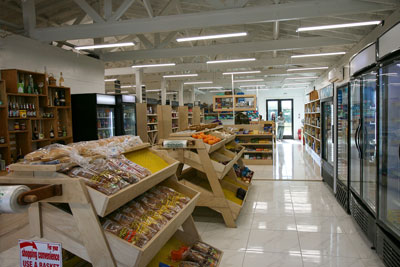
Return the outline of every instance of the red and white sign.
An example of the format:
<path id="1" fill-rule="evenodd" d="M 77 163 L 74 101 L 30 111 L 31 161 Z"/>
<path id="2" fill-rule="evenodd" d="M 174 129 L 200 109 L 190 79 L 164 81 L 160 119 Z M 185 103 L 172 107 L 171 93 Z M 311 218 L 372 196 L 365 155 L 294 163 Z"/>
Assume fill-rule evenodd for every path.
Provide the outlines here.
<path id="1" fill-rule="evenodd" d="M 60 243 L 41 242 L 37 241 L 27 240 L 19 240 L 20 254 L 20 267 L 62 267 L 62 248 Z"/>

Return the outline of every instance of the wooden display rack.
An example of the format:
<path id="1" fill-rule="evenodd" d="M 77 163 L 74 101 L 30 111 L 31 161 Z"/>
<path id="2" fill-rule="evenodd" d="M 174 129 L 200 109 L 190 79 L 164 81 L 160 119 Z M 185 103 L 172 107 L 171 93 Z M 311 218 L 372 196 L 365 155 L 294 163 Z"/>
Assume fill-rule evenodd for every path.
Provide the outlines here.
<path id="1" fill-rule="evenodd" d="M 5 161 L 7 165 L 12 163 L 13 159 L 16 159 L 19 152 L 23 156 L 36 149 L 55 143 L 62 143 L 67 144 L 73 142 L 71 103 L 71 93 L 70 88 L 62 86 L 50 85 L 46 82 L 46 74 L 14 69 L 9 69 L 5 70 L 1 70 L 1 76 L 3 80 L 0 80 L 0 99 L 3 103 L 0 107 L 0 121 L 2 122 L 0 130 L 0 137 L 4 137 L 6 143 L 0 144 L 0 154 Z M 37 117 L 9 117 L 8 112 L 8 105 L 10 102 L 15 103 L 34 104 Z M 21 75 L 31 75 L 35 85 L 43 82 L 42 92 L 39 94 L 18 93 L 18 83 Z M 55 92 L 63 92 L 65 99 L 65 106 L 54 106 L 53 100 L 55 96 Z M 33 134 L 35 128 L 44 134 L 44 138 L 35 140 L 33 138 Z M 25 124 L 25 130 L 14 130 L 14 124 Z M 58 136 L 58 125 L 62 131 L 65 126 L 66 136 Z M 48 118 L 42 117 L 42 113 L 52 113 L 54 117 Z M 55 137 L 50 139 L 50 133 L 51 127 L 54 131 Z"/>
<path id="2" fill-rule="evenodd" d="M 224 139 L 218 143 L 211 146 L 204 144 L 202 140 L 187 137 L 171 136 L 168 140 L 186 140 L 194 144 L 187 147 L 188 148 L 169 149 L 169 155 L 180 161 L 180 166 L 178 169 L 178 177 L 181 183 L 197 191 L 202 192 L 197 205 L 208 207 L 222 214 L 226 226 L 232 228 L 236 227 L 235 219 L 236 220 L 245 201 L 245 199 L 242 201 L 238 199 L 241 204 L 236 203 L 225 196 L 227 195 L 236 196 L 236 192 L 238 188 L 243 188 L 248 192 L 250 185 L 244 183 L 238 179 L 232 165 L 236 163 L 243 166 L 241 158 L 244 148 L 238 153 L 234 153 L 225 149 L 224 145 L 228 141 Z M 192 167 L 182 172 L 184 163 Z M 219 161 L 229 162 L 225 165 L 217 161 Z"/>
<path id="3" fill-rule="evenodd" d="M 162 114 L 162 106 L 154 104 L 146 103 L 136 103 L 137 125 L 137 133 L 144 142 L 148 142 L 154 145 L 159 137 L 159 130 L 161 125 L 160 120 L 161 119 L 160 114 Z M 148 113 L 150 106 L 152 109 L 152 113 Z M 152 120 L 156 120 L 153 123 Z"/>
<path id="4" fill-rule="evenodd" d="M 257 108 L 257 99 L 256 95 L 215 95 L 213 98 L 213 112 L 232 111 L 255 111 Z M 224 101 L 224 99 L 232 99 L 232 101 L 230 104 L 234 105 L 234 109 L 233 107 L 223 108 L 219 106 L 219 103 L 217 99 L 221 99 L 221 101 Z M 246 98 L 252 99 L 251 102 L 252 102 L 252 106 L 246 107 L 242 107 L 238 105 L 239 101 L 239 99 L 243 99 Z"/>
<path id="5" fill-rule="evenodd" d="M 170 167 L 157 172 L 137 183 L 133 184 L 111 196 L 103 196 L 99 199 L 100 192 L 94 194 L 93 190 L 84 183 L 83 179 L 69 177 L 56 171 L 62 166 L 58 165 L 32 165 L 14 164 L 9 167 L 14 171 L 7 176 L 0 178 L 0 184 L 23 184 L 32 187 L 39 185 L 62 185 L 62 194 L 48 198 L 32 204 L 29 210 L 29 222 L 32 234 L 37 238 L 44 238 L 50 241 L 62 243 L 63 248 L 93 264 L 93 266 L 146 266 L 170 238 L 175 234 L 180 234 L 179 226 L 183 227 L 183 232 L 195 240 L 200 240 L 191 215 L 201 194 L 178 182 L 175 173 L 177 166 L 177 162 L 166 155 L 165 151 L 152 151 L 170 162 Z M 136 246 L 108 232 L 104 231 L 100 223 L 98 215 L 102 217 L 158 184 L 167 186 L 191 198 L 188 204 L 180 211 L 142 248 Z M 67 203 L 70 210 L 63 208 L 55 203 Z M 136 149 L 151 149 L 144 146 Z"/>
<path id="6" fill-rule="evenodd" d="M 230 128 L 242 129 L 249 130 L 256 130 L 262 132 L 257 134 L 236 134 L 236 139 L 240 141 L 238 144 L 250 149 L 258 147 L 265 148 L 269 151 L 260 151 L 244 150 L 243 155 L 243 160 L 244 164 L 249 165 L 272 165 L 273 163 L 275 138 L 274 129 L 275 123 L 271 121 L 262 121 L 257 124 L 241 125 L 228 125 L 224 126 L 225 129 Z M 269 155 L 271 159 L 245 159 L 244 155 L 251 155 L 253 154 Z M 264 127 L 266 125 L 272 125 L 271 133 L 263 133 Z M 250 141 L 255 138 L 259 140 L 264 140 L 264 142 L 260 142 L 256 143 Z"/>
<path id="7" fill-rule="evenodd" d="M 310 101 L 305 104 L 305 114 L 304 131 L 306 147 L 306 151 L 318 162 L 320 162 L 321 146 L 321 117 L 320 108 L 321 108 L 319 96 L 318 91 L 314 90 L 308 94 Z"/>

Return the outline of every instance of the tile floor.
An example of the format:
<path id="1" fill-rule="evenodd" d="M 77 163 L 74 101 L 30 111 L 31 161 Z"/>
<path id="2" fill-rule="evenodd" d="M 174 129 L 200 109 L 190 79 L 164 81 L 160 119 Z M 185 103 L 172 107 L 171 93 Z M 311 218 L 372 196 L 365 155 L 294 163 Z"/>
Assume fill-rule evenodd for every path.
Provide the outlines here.
<path id="1" fill-rule="evenodd" d="M 374 250 L 370 250 L 370 244 L 359 231 L 358 227 L 339 205 L 326 185 L 322 182 L 316 167 L 299 142 L 291 141 L 285 141 L 277 146 L 277 159 L 274 166 L 250 166 L 255 172 L 255 178 L 252 188 L 249 190 L 247 200 L 237 220 L 237 229 L 226 228 L 220 215 L 208 209 L 197 208 L 194 217 L 199 231 L 203 240 L 223 250 L 224 254 L 220 267 L 351 267 L 384 267 Z M 10 267 L 18 266 L 18 249 L 16 247 L 0 254 L 0 266 Z"/>
<path id="2" fill-rule="evenodd" d="M 256 180 L 253 180 L 253 186 L 249 191 L 247 200 L 237 220 L 237 228 L 231 229 L 225 227 L 219 214 L 207 209 L 196 209 L 195 216 L 196 224 L 203 240 L 223 250 L 224 255 L 221 267 L 312 267 L 316 266 L 337 267 L 361 267 L 384 266 L 357 226 L 338 204 L 329 188 L 322 181 L 308 181 L 321 179 L 314 167 L 304 155 L 306 152 L 299 149 L 300 142 L 285 141 L 277 146 L 277 159 L 276 164 L 270 168 L 275 170 L 275 174 L 266 173 L 267 169 L 263 166 L 249 166 L 256 171 Z M 307 165 L 301 163 L 307 161 Z"/>

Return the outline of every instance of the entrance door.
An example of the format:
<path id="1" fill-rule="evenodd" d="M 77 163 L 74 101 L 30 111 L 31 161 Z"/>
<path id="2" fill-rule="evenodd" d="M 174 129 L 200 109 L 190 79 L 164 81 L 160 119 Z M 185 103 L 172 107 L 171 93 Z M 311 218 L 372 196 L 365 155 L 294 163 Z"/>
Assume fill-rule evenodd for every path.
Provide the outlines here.
<path id="1" fill-rule="evenodd" d="M 281 111 L 285 120 L 284 131 L 284 138 L 287 139 L 293 139 L 293 99 L 280 99 L 278 100 L 267 100 L 266 102 L 267 114 L 267 120 L 273 120 L 275 121 Z"/>

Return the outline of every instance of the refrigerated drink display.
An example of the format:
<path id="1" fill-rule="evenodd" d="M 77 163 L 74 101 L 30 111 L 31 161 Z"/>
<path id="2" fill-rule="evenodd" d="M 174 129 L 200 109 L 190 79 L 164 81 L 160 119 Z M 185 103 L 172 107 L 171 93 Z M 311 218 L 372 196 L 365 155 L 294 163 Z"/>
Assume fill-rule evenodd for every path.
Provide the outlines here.
<path id="1" fill-rule="evenodd" d="M 105 107 L 97 107 L 97 121 L 98 139 L 102 139 L 111 137 L 115 135 L 114 114 L 114 110 L 113 108 Z"/>
<path id="2" fill-rule="evenodd" d="M 340 181 L 346 186 L 348 186 L 348 86 L 346 85 L 337 89 L 337 95 L 337 141 L 337 176 Z"/>
<path id="3" fill-rule="evenodd" d="M 135 107 L 132 105 L 125 105 L 124 103 L 123 108 L 123 118 L 124 130 L 126 135 L 136 135 L 136 122 Z"/>
<path id="4" fill-rule="evenodd" d="M 376 200 L 377 164 L 376 160 L 377 150 L 377 128 L 376 105 L 377 101 L 376 97 L 377 73 L 373 71 L 362 76 L 362 96 L 363 100 L 362 105 L 362 126 L 359 133 L 360 139 L 359 147 L 362 155 L 362 197 L 370 208 L 374 211 L 376 211 Z"/>
<path id="5" fill-rule="evenodd" d="M 400 118 L 399 114 L 400 106 L 400 60 L 395 61 L 381 68 L 379 73 L 380 77 L 379 112 L 379 174 L 379 219 L 400 239 Z"/>
<path id="6" fill-rule="evenodd" d="M 322 129 L 323 136 L 323 159 L 328 163 L 333 166 L 334 160 L 333 136 L 332 121 L 333 123 L 333 104 L 332 100 L 327 102 L 323 102 L 322 104 L 323 108 L 323 126 L 322 124 L 323 130 Z"/>
<path id="7" fill-rule="evenodd" d="M 361 187 L 361 153 L 359 149 L 359 135 L 361 124 L 361 116 L 360 112 L 361 106 L 361 95 L 360 93 L 361 83 L 360 79 L 356 79 L 351 82 L 351 87 L 350 108 L 351 106 L 350 115 L 350 163 L 351 169 L 350 173 L 351 181 L 351 187 L 356 193 L 360 195 Z"/>

